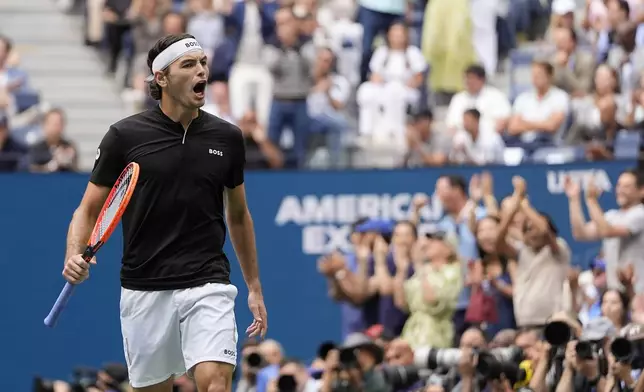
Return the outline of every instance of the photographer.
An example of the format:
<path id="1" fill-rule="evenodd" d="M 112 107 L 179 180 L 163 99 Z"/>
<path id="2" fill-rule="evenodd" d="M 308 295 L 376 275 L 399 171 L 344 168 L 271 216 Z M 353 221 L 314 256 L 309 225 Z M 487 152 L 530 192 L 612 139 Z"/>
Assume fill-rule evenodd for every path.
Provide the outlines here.
<path id="1" fill-rule="evenodd" d="M 530 384 L 531 389 L 538 392 L 544 392 L 555 388 L 564 369 L 564 359 L 566 344 L 570 341 L 578 338 L 582 332 L 582 324 L 571 315 L 566 312 L 558 312 L 551 316 L 543 331 L 543 337 L 546 341 L 541 341 L 541 330 L 535 328 L 523 331 L 517 336 L 516 345 L 522 348 L 534 371 Z"/>
<path id="2" fill-rule="evenodd" d="M 638 324 L 632 323 L 623 328 L 619 337 L 612 342 L 610 348 L 611 353 L 608 358 L 609 368 L 609 373 L 607 379 L 605 392 L 616 390 L 627 392 L 640 392 L 644 391 L 644 377 L 641 377 L 641 372 L 644 367 L 644 328 Z"/>
<path id="3" fill-rule="evenodd" d="M 242 346 L 241 352 L 242 358 L 240 366 L 241 372 L 241 376 L 236 387 L 235 392 L 256 392 L 257 374 L 263 364 L 263 360 L 260 354 L 258 344 L 254 341 L 250 340 L 245 342 Z"/>
<path id="4" fill-rule="evenodd" d="M 355 333 L 348 336 L 338 354 L 327 356 L 327 366 L 321 380 L 320 392 L 391 392 L 391 388 L 386 381 L 382 372 L 377 371 L 376 366 L 382 362 L 384 354 L 382 349 L 370 340 L 365 334 Z"/>
<path id="5" fill-rule="evenodd" d="M 566 345 L 563 364 L 563 372 L 557 385 L 556 392 L 578 392 L 605 391 L 608 369 L 607 350 L 610 339 L 614 336 L 616 331 L 609 320 L 601 318 L 592 321 L 585 326 L 579 340 L 570 340 Z"/>
<path id="6" fill-rule="evenodd" d="M 318 385 L 317 381 L 310 377 L 306 367 L 300 362 L 296 360 L 285 360 L 280 367 L 278 378 L 270 383 L 267 390 L 269 392 L 318 392 Z"/>
<path id="7" fill-rule="evenodd" d="M 265 363 L 263 363 L 262 369 L 257 372 L 256 392 L 266 392 L 269 382 L 277 377 L 279 373 L 280 365 L 284 356 L 282 346 L 277 341 L 270 339 L 266 339 L 258 346 L 261 357 Z"/>

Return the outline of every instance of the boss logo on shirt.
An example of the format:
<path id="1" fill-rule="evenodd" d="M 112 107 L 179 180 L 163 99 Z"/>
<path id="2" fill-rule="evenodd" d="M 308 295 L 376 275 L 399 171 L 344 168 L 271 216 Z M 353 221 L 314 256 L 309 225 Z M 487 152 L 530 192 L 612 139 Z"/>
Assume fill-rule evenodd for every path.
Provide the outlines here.
<path id="1" fill-rule="evenodd" d="M 227 349 L 224 349 L 224 355 L 231 357 L 236 357 L 236 355 L 235 351 Z"/>
<path id="2" fill-rule="evenodd" d="M 220 156 L 224 157 L 223 156 L 223 152 L 215 149 L 209 149 L 209 154 Z"/>

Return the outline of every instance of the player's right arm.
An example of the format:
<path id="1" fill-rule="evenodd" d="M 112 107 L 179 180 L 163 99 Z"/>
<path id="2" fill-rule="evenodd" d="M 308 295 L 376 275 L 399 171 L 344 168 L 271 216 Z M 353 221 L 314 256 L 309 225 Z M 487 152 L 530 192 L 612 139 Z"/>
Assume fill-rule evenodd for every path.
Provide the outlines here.
<path id="1" fill-rule="evenodd" d="M 68 231 L 65 262 L 63 275 L 68 282 L 75 284 L 80 283 L 86 279 L 89 273 L 89 264 L 81 256 L 85 249 L 92 231 L 102 207 L 119 175 L 126 165 L 123 155 L 116 128 L 112 126 L 101 142 L 98 149 L 90 180 L 80 204 L 74 213 Z"/>
<path id="2" fill-rule="evenodd" d="M 599 235 L 596 224 L 593 222 L 586 222 L 583 211 L 581 199 L 581 190 L 579 184 L 575 182 L 568 176 L 565 180 L 564 189 L 569 201 L 569 216 L 573 238 L 578 241 L 594 241 L 599 239 Z"/>

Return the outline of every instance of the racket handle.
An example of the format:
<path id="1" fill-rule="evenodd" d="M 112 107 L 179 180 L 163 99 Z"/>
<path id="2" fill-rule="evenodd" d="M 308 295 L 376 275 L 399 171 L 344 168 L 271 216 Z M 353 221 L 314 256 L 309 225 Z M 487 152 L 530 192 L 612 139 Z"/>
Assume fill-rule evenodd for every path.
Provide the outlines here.
<path id="1" fill-rule="evenodd" d="M 44 324 L 48 327 L 54 327 L 59 317 L 63 310 L 66 306 L 76 286 L 68 282 L 67 282 L 58 297 L 50 312 L 44 320 Z"/>

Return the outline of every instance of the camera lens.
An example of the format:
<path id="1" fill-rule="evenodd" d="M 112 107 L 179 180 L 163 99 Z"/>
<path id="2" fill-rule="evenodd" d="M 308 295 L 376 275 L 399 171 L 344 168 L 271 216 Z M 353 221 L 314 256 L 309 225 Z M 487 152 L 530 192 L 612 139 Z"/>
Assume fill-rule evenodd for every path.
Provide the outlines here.
<path id="1" fill-rule="evenodd" d="M 278 380 L 277 384 L 278 386 L 278 390 L 281 392 L 294 392 L 296 389 L 296 381 L 293 375 L 281 375 Z"/>
<path id="2" fill-rule="evenodd" d="M 612 343 L 610 348 L 611 352 L 617 361 L 626 363 L 630 362 L 633 353 L 632 344 L 628 339 L 619 337 L 615 339 Z"/>
<path id="3" fill-rule="evenodd" d="M 570 326 L 564 322 L 560 321 L 554 321 L 547 324 L 544 330 L 544 337 L 548 343 L 554 346 L 562 346 L 569 342 L 572 336 L 572 332 Z"/>
<path id="4" fill-rule="evenodd" d="M 250 367 L 259 367 L 261 364 L 262 360 L 261 356 L 257 353 L 250 353 L 247 357 L 246 359 L 247 363 Z"/>

